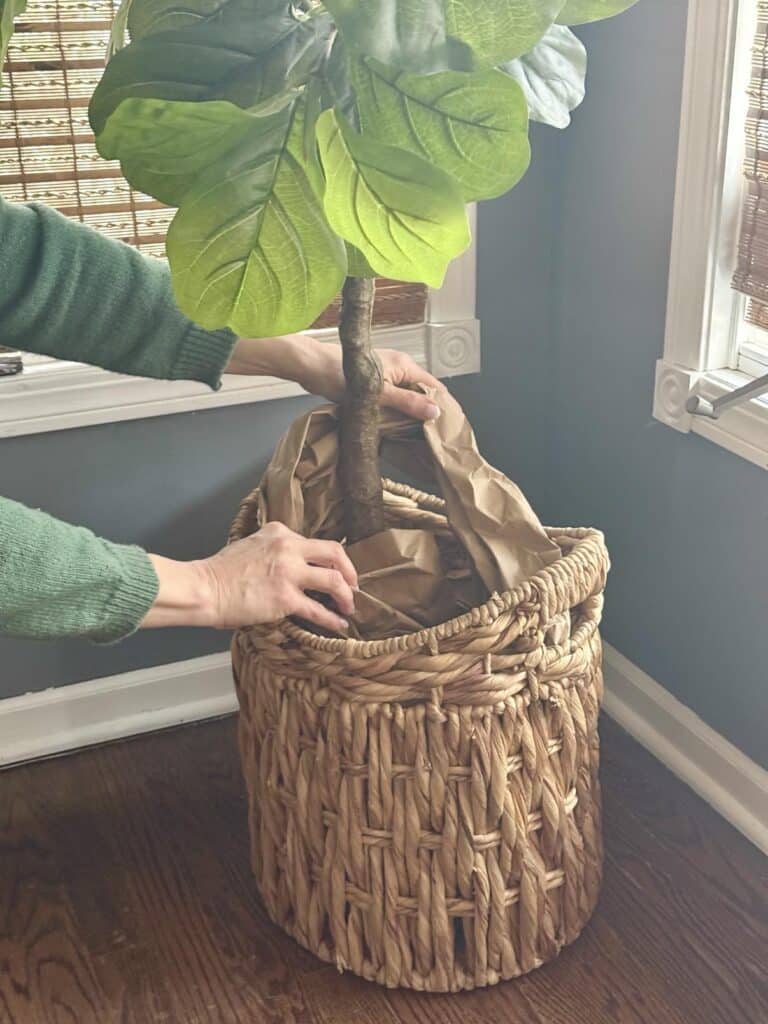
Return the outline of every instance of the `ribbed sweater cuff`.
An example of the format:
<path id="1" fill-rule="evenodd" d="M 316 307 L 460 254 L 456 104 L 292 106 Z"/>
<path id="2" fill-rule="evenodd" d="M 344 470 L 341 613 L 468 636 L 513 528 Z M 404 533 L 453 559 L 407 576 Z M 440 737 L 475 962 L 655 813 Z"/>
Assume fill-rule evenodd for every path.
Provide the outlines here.
<path id="1" fill-rule="evenodd" d="M 226 328 L 216 331 L 207 331 L 195 325 L 191 324 L 179 350 L 172 373 L 172 379 L 195 380 L 207 384 L 216 391 L 221 387 L 221 376 L 231 356 L 237 337 L 233 332 Z"/>
<path id="2" fill-rule="evenodd" d="M 119 545 L 121 577 L 120 581 L 104 610 L 105 628 L 89 637 L 97 644 L 109 644 L 121 640 L 135 632 L 157 597 L 159 586 L 157 575 L 147 553 L 139 547 Z"/>

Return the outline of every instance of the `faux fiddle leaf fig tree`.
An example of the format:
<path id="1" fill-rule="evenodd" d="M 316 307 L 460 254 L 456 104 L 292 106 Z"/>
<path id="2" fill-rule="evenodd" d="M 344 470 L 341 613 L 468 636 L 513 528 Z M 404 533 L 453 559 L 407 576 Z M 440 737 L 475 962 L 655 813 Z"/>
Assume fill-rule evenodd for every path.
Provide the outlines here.
<path id="1" fill-rule="evenodd" d="M 384 528 L 377 454 L 380 371 L 370 345 L 370 328 L 376 275 L 440 286 L 448 264 L 470 244 L 465 203 L 498 196 L 517 184 L 529 165 L 528 117 L 563 127 L 583 96 L 586 59 L 583 46 L 567 27 L 619 14 L 636 0 L 323 0 L 187 0 L 125 0 L 116 20 L 109 62 L 89 108 L 101 156 L 119 160 L 130 184 L 178 209 L 167 235 L 167 252 L 177 301 L 190 317 L 208 329 L 228 326 L 241 335 L 268 336 L 307 328 L 342 288 L 340 331 L 347 388 L 340 421 L 340 463 L 348 540 L 359 540 Z M 122 47 L 126 24 L 130 43 Z"/>

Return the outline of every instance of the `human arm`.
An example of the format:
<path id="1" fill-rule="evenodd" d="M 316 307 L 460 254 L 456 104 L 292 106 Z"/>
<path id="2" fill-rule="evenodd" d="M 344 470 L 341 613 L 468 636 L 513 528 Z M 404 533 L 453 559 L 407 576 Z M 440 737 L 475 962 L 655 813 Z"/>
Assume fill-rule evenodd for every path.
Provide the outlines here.
<path id="1" fill-rule="evenodd" d="M 222 373 L 276 376 L 298 382 L 309 392 L 337 401 L 343 392 L 340 346 L 321 343 L 306 333 L 272 338 L 237 338 L 229 330 L 207 331 L 194 324 L 176 307 L 167 266 L 42 205 L 9 204 L 0 199 L 0 345 L 98 366 L 121 373 L 154 378 L 196 380 L 218 388 Z M 408 385 L 420 383 L 439 387 L 439 382 L 407 355 L 386 348 L 377 350 L 385 378 L 381 402 L 424 420 L 437 410 L 423 395 L 408 390 Z"/>
<path id="2" fill-rule="evenodd" d="M 357 584 L 356 571 L 341 545 L 335 542 L 307 539 L 277 522 L 270 522 L 252 535 L 231 544 L 209 558 L 192 562 L 180 562 L 153 555 L 148 556 L 159 580 L 157 597 L 138 628 L 154 628 L 177 625 L 196 625 L 231 628 L 279 620 L 290 615 L 296 615 L 331 631 L 345 630 L 347 622 L 338 614 L 307 595 L 308 590 L 328 595 L 342 614 L 352 614 L 354 610 L 353 590 Z"/>
<path id="3" fill-rule="evenodd" d="M 275 338 L 259 339 L 238 339 L 226 368 L 226 373 L 243 374 L 263 374 L 296 381 L 309 393 L 322 396 L 334 401 L 340 401 L 345 390 L 340 345 L 321 342 L 305 334 L 293 334 Z M 375 350 L 383 371 L 382 403 L 417 419 L 427 420 L 439 415 L 438 407 L 421 392 L 410 390 L 410 385 L 422 383 L 433 388 L 442 389 L 443 385 L 405 353 L 386 348 Z"/>
<path id="4" fill-rule="evenodd" d="M 342 614 L 351 614 L 356 573 L 340 545 L 326 541 L 308 541 L 276 523 L 206 559 L 183 562 L 148 554 L 139 547 L 115 544 L 98 537 L 85 528 L 71 525 L 7 499 L 0 498 L 0 634 L 43 640 L 78 636 L 102 643 L 117 641 L 142 628 L 182 625 L 228 628 L 279 619 L 293 613 L 333 631 L 344 627 L 342 617 L 306 595 L 305 588 L 329 595 Z"/>
<path id="5" fill-rule="evenodd" d="M 167 266 L 44 206 L 12 204 L 0 200 L 0 344 L 65 360 L 83 362 L 117 372 L 153 378 L 196 380 L 216 388 L 237 338 L 229 330 L 206 331 L 191 322 L 175 305 Z"/>

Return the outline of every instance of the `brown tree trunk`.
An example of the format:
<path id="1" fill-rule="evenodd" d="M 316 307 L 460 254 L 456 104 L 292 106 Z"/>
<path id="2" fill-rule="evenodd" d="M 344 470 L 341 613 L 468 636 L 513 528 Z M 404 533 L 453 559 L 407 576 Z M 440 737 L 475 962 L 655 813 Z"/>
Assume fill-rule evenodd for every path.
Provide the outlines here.
<path id="1" fill-rule="evenodd" d="M 379 445 L 379 396 L 382 385 L 381 369 L 371 347 L 371 325 L 376 281 L 370 279 L 349 277 L 345 282 L 342 294 L 339 328 L 343 354 L 343 367 L 346 384 L 345 396 L 341 406 L 339 469 L 344 499 L 345 530 L 348 543 L 354 543 L 384 529 L 383 501 L 378 455 Z"/>

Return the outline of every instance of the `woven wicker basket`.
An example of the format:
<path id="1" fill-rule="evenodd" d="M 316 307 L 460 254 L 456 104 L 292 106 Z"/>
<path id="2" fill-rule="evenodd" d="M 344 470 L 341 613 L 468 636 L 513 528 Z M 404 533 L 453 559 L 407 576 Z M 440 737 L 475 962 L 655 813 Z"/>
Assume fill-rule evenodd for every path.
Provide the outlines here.
<path id="1" fill-rule="evenodd" d="M 584 529 L 549 530 L 564 556 L 522 585 L 453 620 L 410 635 L 372 642 L 323 638 L 290 622 L 238 631 L 233 642 L 234 671 L 240 703 L 240 747 L 248 793 L 253 866 L 262 898 L 273 920 L 318 957 L 387 986 L 436 991 L 470 989 L 518 976 L 553 958 L 578 935 L 594 909 L 600 885 L 602 855 L 597 726 L 602 687 L 599 623 L 608 558 L 600 532 Z M 386 480 L 389 525 L 446 528 L 442 500 Z M 256 491 L 243 504 L 231 532 L 234 539 L 258 529 Z M 547 624 L 570 609 L 572 635 L 559 647 L 546 640 Z"/>

